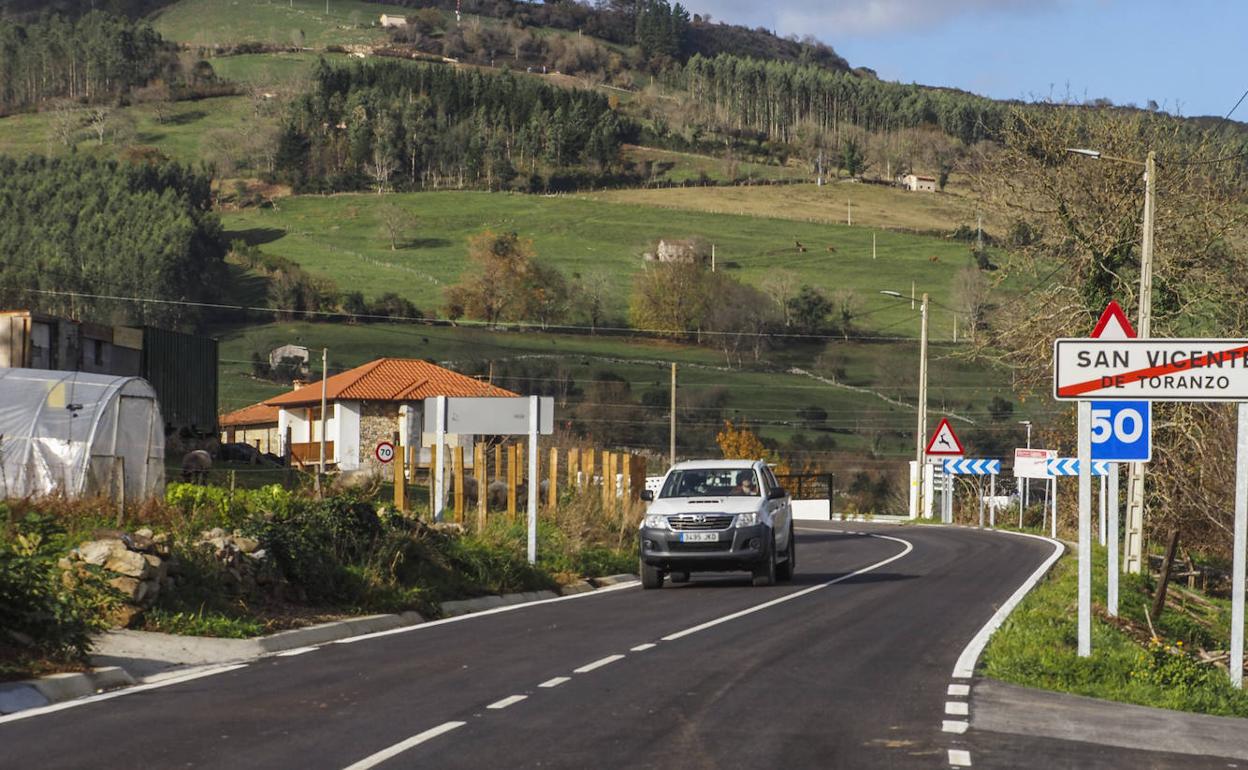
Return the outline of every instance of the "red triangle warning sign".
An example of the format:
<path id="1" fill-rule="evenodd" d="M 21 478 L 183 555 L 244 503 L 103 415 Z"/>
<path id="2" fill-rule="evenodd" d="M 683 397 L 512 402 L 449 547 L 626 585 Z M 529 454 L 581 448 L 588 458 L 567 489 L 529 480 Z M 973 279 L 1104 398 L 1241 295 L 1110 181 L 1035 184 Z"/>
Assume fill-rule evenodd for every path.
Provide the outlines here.
<path id="1" fill-rule="evenodd" d="M 1092 338 L 1115 339 L 1132 339 L 1136 337 L 1136 333 L 1119 304 L 1115 301 L 1111 300 L 1101 315 L 1091 335 Z"/>
<path id="2" fill-rule="evenodd" d="M 940 456 L 960 456 L 964 455 L 964 449 L 947 418 L 942 419 L 928 444 L 926 450 L 926 454 Z"/>

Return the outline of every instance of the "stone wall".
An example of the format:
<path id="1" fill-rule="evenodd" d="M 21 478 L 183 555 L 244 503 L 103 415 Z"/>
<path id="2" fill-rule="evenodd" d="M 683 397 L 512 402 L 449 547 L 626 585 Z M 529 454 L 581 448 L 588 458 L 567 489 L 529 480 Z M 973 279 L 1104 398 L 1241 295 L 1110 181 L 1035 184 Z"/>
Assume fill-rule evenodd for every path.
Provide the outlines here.
<path id="1" fill-rule="evenodd" d="M 380 441 L 393 441 L 393 435 L 398 429 L 399 404 L 395 402 L 361 402 L 360 409 L 359 432 L 360 470 L 381 474 L 393 474 L 390 465 L 380 463 L 375 457 L 375 448 Z"/>

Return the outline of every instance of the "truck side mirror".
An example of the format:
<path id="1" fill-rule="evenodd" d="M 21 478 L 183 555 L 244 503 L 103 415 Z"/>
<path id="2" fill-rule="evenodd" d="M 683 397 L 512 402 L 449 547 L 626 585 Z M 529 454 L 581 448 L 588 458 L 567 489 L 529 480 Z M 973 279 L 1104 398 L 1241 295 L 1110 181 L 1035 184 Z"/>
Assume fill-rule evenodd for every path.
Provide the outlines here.
<path id="1" fill-rule="evenodd" d="M 781 499 L 787 496 L 787 491 L 782 487 L 775 487 L 770 490 L 768 497 L 770 499 Z"/>
<path id="2" fill-rule="evenodd" d="M 639 494 L 639 499 L 646 502 L 653 501 L 654 495 L 653 491 L 647 489 L 643 489 Z"/>

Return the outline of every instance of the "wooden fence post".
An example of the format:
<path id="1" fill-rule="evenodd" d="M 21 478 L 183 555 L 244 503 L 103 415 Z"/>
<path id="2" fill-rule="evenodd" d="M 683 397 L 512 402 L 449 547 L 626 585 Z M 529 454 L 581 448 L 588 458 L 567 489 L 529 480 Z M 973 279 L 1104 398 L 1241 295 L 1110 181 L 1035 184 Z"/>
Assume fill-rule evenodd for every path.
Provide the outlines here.
<path id="1" fill-rule="evenodd" d="M 547 504 L 552 515 L 556 511 L 558 495 L 558 477 L 559 449 L 556 447 L 550 448 L 548 500 Z"/>
<path id="2" fill-rule="evenodd" d="M 581 450 L 581 457 L 583 468 L 583 487 L 586 489 L 591 489 L 594 482 L 594 473 L 596 456 L 596 452 L 591 448 Z"/>
<path id="3" fill-rule="evenodd" d="M 393 466 L 394 503 L 395 509 L 401 512 L 406 511 L 406 490 L 404 468 L 405 452 L 400 443 L 399 432 L 395 430 L 392 434 L 392 442 L 396 448 L 391 462 Z"/>
<path id="4" fill-rule="evenodd" d="M 568 487 L 579 491 L 580 487 L 578 476 L 579 470 L 579 448 L 570 448 L 568 451 Z"/>
<path id="5" fill-rule="evenodd" d="M 464 485 L 465 481 L 464 474 L 464 446 L 456 446 L 454 450 L 453 459 L 455 522 L 462 524 L 464 520 L 464 508 L 465 494 Z"/>
<path id="6" fill-rule="evenodd" d="M 429 496 L 431 517 L 435 507 L 435 499 L 437 486 L 435 476 L 436 472 L 438 448 L 435 444 L 431 449 L 428 477 Z"/>
<path id="7" fill-rule="evenodd" d="M 293 454 L 292 441 L 293 434 L 292 427 L 288 425 L 285 430 L 285 438 L 283 455 L 285 470 L 285 486 L 288 490 L 292 485 L 293 467 L 292 458 Z"/>
<path id="8" fill-rule="evenodd" d="M 474 472 L 477 482 L 477 533 L 484 531 L 486 524 L 486 514 L 488 502 L 487 497 L 488 488 L 487 481 L 486 452 L 483 443 L 477 443 L 474 448 Z"/>
<path id="9" fill-rule="evenodd" d="M 496 444 L 494 447 L 494 466 L 494 480 L 502 480 L 503 464 L 503 448 L 501 444 Z"/>
<path id="10" fill-rule="evenodd" d="M 610 452 L 603 449 L 601 459 L 601 471 L 602 487 L 601 487 L 603 507 L 605 511 L 611 510 L 610 506 L 612 498 L 610 491 L 610 485 L 608 477 L 610 470 Z"/>
<path id="11" fill-rule="evenodd" d="M 516 517 L 517 479 L 517 461 L 518 453 L 516 444 L 510 444 L 507 449 L 507 509 L 509 521 L 514 522 Z"/>
<path id="12" fill-rule="evenodd" d="M 632 454 L 627 453 L 621 454 L 621 469 L 620 467 L 622 492 L 621 496 L 622 504 L 622 512 L 626 511 L 628 503 L 632 501 L 631 490 L 632 475 L 631 471 L 634 459 Z"/>

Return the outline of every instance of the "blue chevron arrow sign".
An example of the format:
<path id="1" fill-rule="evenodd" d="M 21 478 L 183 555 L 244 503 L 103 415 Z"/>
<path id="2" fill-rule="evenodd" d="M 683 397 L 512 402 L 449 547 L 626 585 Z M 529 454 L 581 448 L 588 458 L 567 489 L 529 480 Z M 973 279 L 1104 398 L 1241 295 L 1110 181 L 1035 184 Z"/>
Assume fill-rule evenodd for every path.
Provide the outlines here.
<path id="1" fill-rule="evenodd" d="M 1047 469 L 1049 477 L 1062 476 L 1078 476 L 1080 471 L 1079 462 L 1076 458 L 1058 458 L 1047 460 Z M 1092 461 L 1090 470 L 1092 476 L 1103 476 L 1108 474 L 1110 462 L 1104 461 Z"/>
<path id="2" fill-rule="evenodd" d="M 944 461 L 943 467 L 945 474 L 956 475 L 996 475 L 1001 473 L 1001 459 L 964 459 L 948 459 Z"/>

